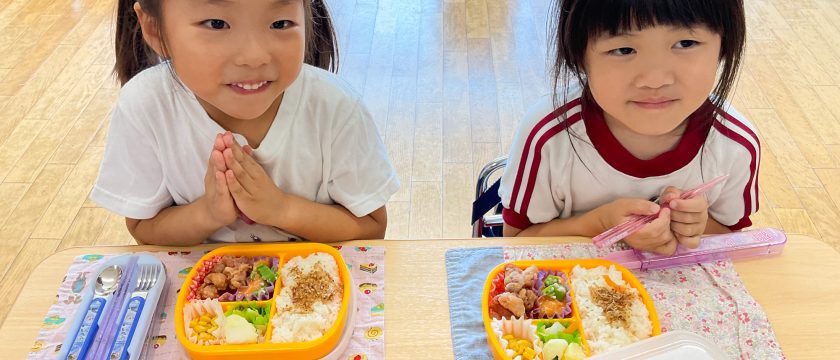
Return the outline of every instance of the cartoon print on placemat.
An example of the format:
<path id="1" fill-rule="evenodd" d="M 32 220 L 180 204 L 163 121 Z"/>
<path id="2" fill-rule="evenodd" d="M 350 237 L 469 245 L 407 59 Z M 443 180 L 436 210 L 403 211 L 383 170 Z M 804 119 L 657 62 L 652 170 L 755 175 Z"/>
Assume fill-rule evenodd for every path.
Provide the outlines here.
<path id="1" fill-rule="evenodd" d="M 382 334 L 382 329 L 379 327 L 371 327 L 366 331 L 365 336 L 367 339 L 373 341 L 373 340 L 377 340 Z"/>
<path id="2" fill-rule="evenodd" d="M 372 307 L 371 310 L 371 315 L 376 316 L 384 316 L 384 303 L 381 303 L 377 305 Z"/>
<path id="3" fill-rule="evenodd" d="M 178 277 L 181 278 L 186 278 L 189 273 L 192 269 L 192 266 L 181 269 L 178 273 Z"/>
<path id="4" fill-rule="evenodd" d="M 167 337 L 166 335 L 159 335 L 152 337 L 153 348 L 156 349 L 162 346 L 166 343 Z"/>
<path id="5" fill-rule="evenodd" d="M 62 302 L 65 304 L 78 304 L 81 302 L 82 296 L 78 294 L 69 294 Z"/>
<path id="6" fill-rule="evenodd" d="M 371 248 L 369 247 L 356 247 L 355 249 L 356 251 L 365 252 L 369 250 Z"/>
<path id="7" fill-rule="evenodd" d="M 367 354 L 355 354 L 348 357 L 348 360 L 367 360 L 368 358 Z"/>
<path id="8" fill-rule="evenodd" d="M 370 295 L 378 288 L 378 285 L 373 283 L 363 283 L 359 285 L 359 289 L 363 294 Z"/>
<path id="9" fill-rule="evenodd" d="M 90 254 L 82 256 L 82 259 L 89 262 L 93 262 L 101 260 L 104 256 L 105 255 L 93 254 Z"/>
<path id="10" fill-rule="evenodd" d="M 180 254 L 180 255 L 185 256 L 191 254 L 191 251 L 171 251 L 166 253 L 171 256 L 176 256 Z"/>
<path id="11" fill-rule="evenodd" d="M 73 282 L 71 286 L 72 292 L 76 294 L 81 293 L 84 288 L 86 284 L 87 276 L 88 272 L 82 272 L 78 273 L 76 278 Z"/>
<path id="12" fill-rule="evenodd" d="M 61 326 L 67 318 L 57 315 L 46 316 L 43 322 L 43 327 L 46 328 L 57 328 Z"/>
<path id="13" fill-rule="evenodd" d="M 44 342 L 42 341 L 36 341 L 30 349 L 31 352 L 38 352 L 42 350 L 44 350 Z"/>
<path id="14" fill-rule="evenodd" d="M 348 262 L 347 264 L 346 262 L 346 265 L 348 269 L 348 271 L 351 271 L 352 273 L 353 268 L 353 264 L 352 264 Z"/>
<path id="15" fill-rule="evenodd" d="M 378 271 L 378 266 L 374 263 L 370 262 L 372 263 L 364 264 L 360 264 L 358 268 L 362 271 L 368 272 L 372 274 L 376 273 L 377 269 Z"/>

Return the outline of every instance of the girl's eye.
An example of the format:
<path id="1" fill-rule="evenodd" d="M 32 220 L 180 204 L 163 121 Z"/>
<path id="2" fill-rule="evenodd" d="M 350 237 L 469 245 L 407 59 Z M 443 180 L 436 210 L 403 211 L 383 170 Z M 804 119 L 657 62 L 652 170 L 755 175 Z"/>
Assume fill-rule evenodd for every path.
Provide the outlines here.
<path id="1" fill-rule="evenodd" d="M 608 54 L 618 56 L 622 56 L 629 55 L 635 52 L 635 49 L 626 47 L 624 47 L 615 49 L 609 51 Z"/>
<path id="2" fill-rule="evenodd" d="M 682 40 L 675 44 L 675 47 L 680 48 L 688 48 L 696 46 L 700 42 L 693 40 Z"/>
<path id="3" fill-rule="evenodd" d="M 280 20 L 272 23 L 271 28 L 274 29 L 284 29 L 292 26 L 292 22 L 288 20 Z"/>
<path id="4" fill-rule="evenodd" d="M 215 30 L 220 30 L 224 29 L 229 28 L 229 26 L 225 21 L 218 19 L 209 19 L 211 20 L 206 20 L 202 23 L 203 25 Z"/>

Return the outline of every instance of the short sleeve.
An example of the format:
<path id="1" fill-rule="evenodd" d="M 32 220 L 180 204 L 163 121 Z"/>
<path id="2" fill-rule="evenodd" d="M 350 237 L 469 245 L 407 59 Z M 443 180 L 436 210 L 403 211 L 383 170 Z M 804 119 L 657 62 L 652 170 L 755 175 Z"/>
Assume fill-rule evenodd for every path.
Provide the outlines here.
<path id="1" fill-rule="evenodd" d="M 544 223 L 560 217 L 566 201 L 561 195 L 553 191 L 553 176 L 558 175 L 552 173 L 551 164 L 557 163 L 559 159 L 552 159 L 548 141 L 556 134 L 558 122 L 553 118 L 541 116 L 551 111 L 541 112 L 535 109 L 546 106 L 534 106 L 527 116 L 520 124 L 511 146 L 506 167 L 501 179 L 499 193 L 503 207 L 503 218 L 506 224 L 519 229 L 524 229 L 536 223 Z M 567 176 L 560 170 L 561 176 Z"/>
<path id="2" fill-rule="evenodd" d="M 100 171 L 91 193 L 90 198 L 104 208 L 126 217 L 136 219 L 146 219 L 154 217 L 162 209 L 172 205 L 173 199 L 166 187 L 162 167 L 155 148 L 151 130 L 139 123 L 139 119 L 126 111 L 118 103 L 113 112 Z"/>
<path id="3" fill-rule="evenodd" d="M 327 187 L 330 197 L 337 203 L 342 205 L 357 217 L 365 216 L 385 205 L 389 198 L 398 191 L 400 185 L 396 172 L 391 163 L 371 115 L 361 103 L 357 102 L 354 109 L 344 123 L 339 124 L 340 128 L 332 141 L 330 172 Z"/>
<path id="4" fill-rule="evenodd" d="M 743 229 L 752 225 L 750 216 L 759 210 L 759 202 L 758 171 L 760 163 L 760 143 L 751 125 L 744 120 L 730 117 L 728 123 L 714 123 L 717 130 L 731 140 L 735 144 L 735 149 L 727 154 L 726 158 L 732 160 L 729 164 L 728 175 L 720 194 L 709 206 L 709 215 L 723 225 L 734 231 Z"/>

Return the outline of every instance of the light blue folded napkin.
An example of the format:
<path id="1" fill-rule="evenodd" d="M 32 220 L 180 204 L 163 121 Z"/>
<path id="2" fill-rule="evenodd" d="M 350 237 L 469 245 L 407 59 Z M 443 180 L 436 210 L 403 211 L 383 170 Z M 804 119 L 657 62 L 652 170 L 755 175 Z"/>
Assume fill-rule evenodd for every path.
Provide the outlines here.
<path id="1" fill-rule="evenodd" d="M 447 271 L 449 304 L 451 324 L 451 335 L 455 360 L 492 359 L 492 355 L 488 344 L 482 316 L 482 296 L 485 280 L 490 271 L 496 266 L 504 262 L 502 247 L 488 247 L 484 248 L 460 248 L 447 250 L 445 257 Z"/>

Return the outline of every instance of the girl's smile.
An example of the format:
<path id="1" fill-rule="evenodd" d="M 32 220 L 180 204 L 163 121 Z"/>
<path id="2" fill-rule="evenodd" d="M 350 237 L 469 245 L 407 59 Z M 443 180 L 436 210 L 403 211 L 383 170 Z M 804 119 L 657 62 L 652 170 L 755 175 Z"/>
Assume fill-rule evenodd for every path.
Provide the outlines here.
<path id="1" fill-rule="evenodd" d="M 249 95 L 261 93 L 269 88 L 273 82 L 271 81 L 264 80 L 262 81 L 251 81 L 231 83 L 226 85 L 235 92 L 242 95 Z"/>

